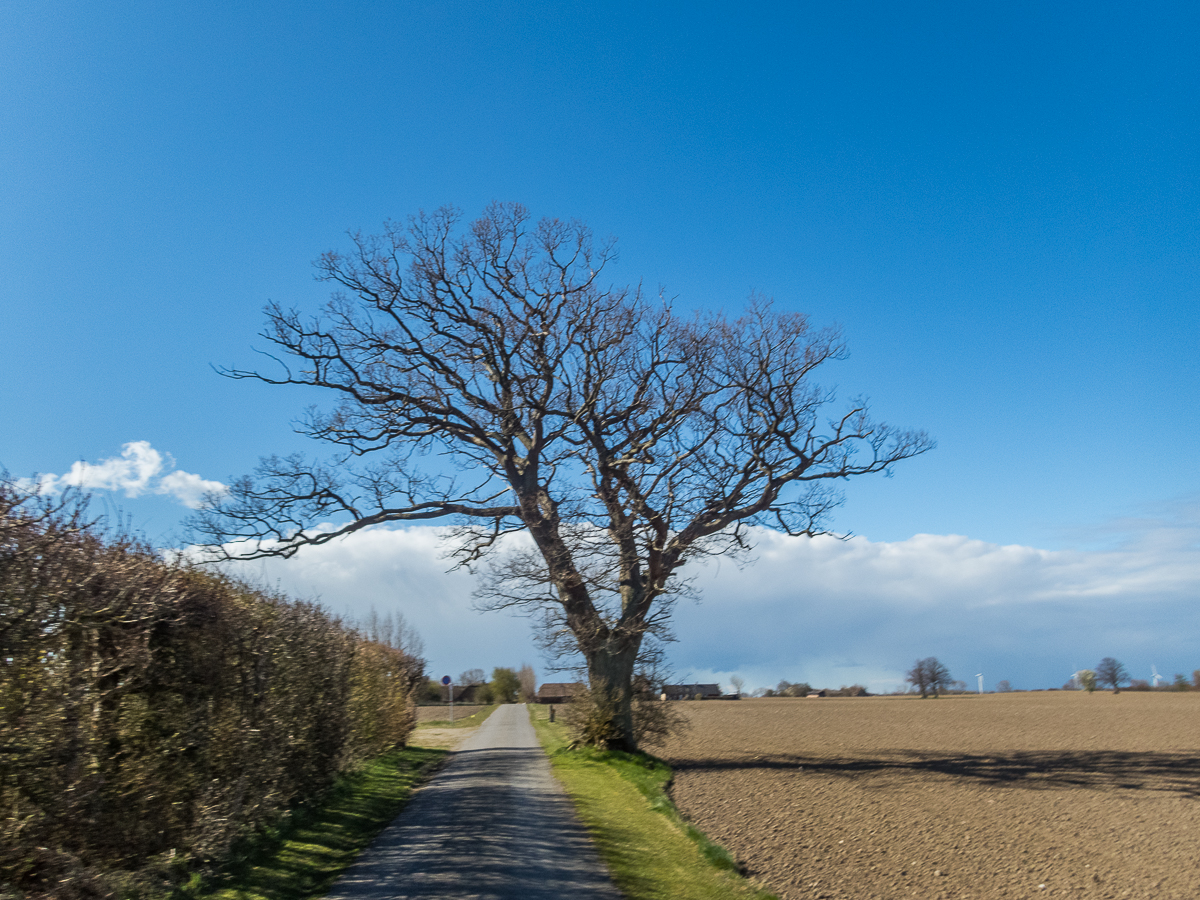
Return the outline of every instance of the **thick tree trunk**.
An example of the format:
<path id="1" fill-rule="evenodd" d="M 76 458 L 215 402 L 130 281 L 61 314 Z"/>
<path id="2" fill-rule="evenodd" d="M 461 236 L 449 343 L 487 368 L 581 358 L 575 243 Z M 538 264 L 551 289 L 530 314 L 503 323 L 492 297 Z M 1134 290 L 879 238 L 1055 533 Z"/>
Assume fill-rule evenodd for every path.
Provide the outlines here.
<path id="1" fill-rule="evenodd" d="M 609 741 L 606 748 L 633 752 L 637 750 L 637 743 L 634 727 L 632 702 L 633 698 L 633 673 L 640 644 L 640 635 L 638 640 L 615 648 L 607 644 L 592 650 L 586 654 L 590 688 L 594 698 L 607 697 L 612 705 L 613 724 L 618 737 Z"/>

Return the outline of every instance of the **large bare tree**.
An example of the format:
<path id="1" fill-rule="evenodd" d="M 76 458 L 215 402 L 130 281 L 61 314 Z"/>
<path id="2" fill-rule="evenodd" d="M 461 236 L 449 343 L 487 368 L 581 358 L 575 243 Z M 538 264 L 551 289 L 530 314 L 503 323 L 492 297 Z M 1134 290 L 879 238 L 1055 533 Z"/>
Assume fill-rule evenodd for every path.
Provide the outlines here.
<path id="1" fill-rule="evenodd" d="M 492 559 L 484 593 L 492 606 L 533 606 L 548 613 L 547 628 L 567 636 L 584 659 L 593 690 L 609 695 L 615 712 L 610 746 L 635 748 L 631 681 L 642 640 L 663 628 L 685 564 L 696 556 L 746 549 L 749 525 L 761 523 L 794 535 L 819 533 L 838 498 L 835 481 L 882 471 L 933 446 L 925 434 L 874 423 L 860 402 L 829 416 L 834 393 L 812 382 L 814 369 L 845 354 L 838 330 L 813 330 L 804 316 L 778 313 L 754 299 L 741 317 L 678 315 L 666 301 L 601 281 L 613 245 L 596 245 L 585 225 L 554 220 L 533 221 L 520 205 L 493 205 L 465 228 L 455 210 L 417 216 L 376 236 L 353 235 L 354 251 L 325 253 L 316 263 L 320 278 L 339 286 L 321 316 L 311 319 L 273 304 L 264 337 L 278 348 L 276 372 L 227 370 L 232 377 L 324 388 L 339 400 L 331 409 L 309 411 L 301 432 L 340 449 L 334 460 L 318 464 L 297 456 L 265 458 L 254 476 L 240 479 L 193 523 L 204 537 L 239 558 L 283 556 L 389 521 L 454 524 L 452 551 L 464 565 Z"/>

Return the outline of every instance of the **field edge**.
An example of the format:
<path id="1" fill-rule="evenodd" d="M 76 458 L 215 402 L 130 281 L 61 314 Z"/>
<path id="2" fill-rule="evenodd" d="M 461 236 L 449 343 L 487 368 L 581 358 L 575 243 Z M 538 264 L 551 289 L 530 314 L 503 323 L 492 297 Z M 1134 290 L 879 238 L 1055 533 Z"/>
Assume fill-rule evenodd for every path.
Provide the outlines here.
<path id="1" fill-rule="evenodd" d="M 776 894 L 746 878 L 731 852 L 715 843 L 681 814 L 667 792 L 673 774 L 668 764 L 652 756 L 582 748 L 570 750 L 563 726 L 550 723 L 544 708 L 530 704 L 530 717 L 539 739 L 550 760 L 555 775 L 566 790 L 618 886 L 629 900 L 779 900 Z"/>

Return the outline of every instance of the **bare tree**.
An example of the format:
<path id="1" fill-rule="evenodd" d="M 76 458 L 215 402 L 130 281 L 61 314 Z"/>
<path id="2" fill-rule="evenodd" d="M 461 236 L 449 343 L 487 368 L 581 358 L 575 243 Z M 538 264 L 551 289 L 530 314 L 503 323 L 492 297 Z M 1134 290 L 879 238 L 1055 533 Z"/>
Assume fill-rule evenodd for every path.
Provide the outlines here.
<path id="1" fill-rule="evenodd" d="M 355 623 L 368 639 L 401 651 L 414 658 L 423 659 L 425 651 L 424 642 L 414 627 L 409 624 L 401 612 L 392 610 L 382 616 L 373 605 L 366 615 L 359 618 Z"/>
<path id="2" fill-rule="evenodd" d="M 735 675 L 731 677 L 730 682 L 734 689 L 734 693 L 740 698 L 743 689 L 746 681 L 739 675 Z"/>
<path id="3" fill-rule="evenodd" d="M 1111 657 L 1104 657 L 1097 666 L 1095 673 L 1095 679 L 1098 684 L 1110 686 L 1115 694 L 1119 692 L 1121 685 L 1129 680 L 1128 672 L 1119 661 Z"/>
<path id="4" fill-rule="evenodd" d="M 537 686 L 536 675 L 533 669 L 529 664 L 523 663 L 518 672 L 518 677 L 520 684 L 520 696 L 521 702 L 535 702 L 537 697 Z"/>
<path id="5" fill-rule="evenodd" d="M 814 331 L 802 315 L 777 313 L 759 299 L 737 320 L 714 314 L 682 317 L 665 301 L 601 283 L 613 245 L 595 246 L 585 225 L 549 219 L 535 225 L 520 205 L 494 205 L 465 230 L 453 209 L 417 216 L 374 237 L 353 234 L 353 253 L 326 252 L 317 262 L 319 277 L 340 287 L 321 317 L 312 320 L 273 304 L 264 337 L 279 350 L 281 367 L 275 373 L 230 369 L 229 376 L 321 388 L 340 399 L 332 411 L 311 411 L 299 430 L 341 452 L 331 463 L 310 462 L 300 456 L 264 458 L 255 476 L 240 479 L 193 522 L 199 534 L 235 558 L 283 556 L 386 522 L 439 522 L 458 525 L 451 552 L 466 566 L 490 557 L 482 604 L 543 612 L 549 635 L 565 637 L 584 660 L 592 689 L 612 694 L 614 747 L 634 748 L 631 701 L 635 661 L 646 635 L 664 635 L 672 601 L 687 586 L 679 570 L 696 557 L 747 550 L 751 524 L 768 524 L 794 536 L 822 533 L 827 513 L 840 501 L 834 482 L 887 469 L 933 446 L 926 434 L 874 423 L 862 401 L 828 417 L 833 392 L 812 383 L 813 370 L 846 352 L 836 329 Z"/>
<path id="6" fill-rule="evenodd" d="M 478 684 L 485 684 L 487 681 L 486 675 L 483 669 L 475 668 L 466 670 L 459 675 L 457 682 L 458 685 L 463 686 Z"/>
<path id="7" fill-rule="evenodd" d="M 949 671 L 935 656 L 915 661 L 914 667 L 906 675 L 906 680 L 920 692 L 921 698 L 925 698 L 931 693 L 936 699 L 940 692 L 946 690 L 953 683 Z"/>

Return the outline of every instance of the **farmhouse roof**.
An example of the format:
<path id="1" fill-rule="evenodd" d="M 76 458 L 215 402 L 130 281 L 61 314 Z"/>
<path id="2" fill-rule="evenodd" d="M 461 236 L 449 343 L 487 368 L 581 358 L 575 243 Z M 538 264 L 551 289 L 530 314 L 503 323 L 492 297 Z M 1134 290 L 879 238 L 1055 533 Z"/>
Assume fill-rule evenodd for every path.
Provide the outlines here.
<path id="1" fill-rule="evenodd" d="M 583 690 L 587 687 L 578 681 L 571 683 L 545 683 L 540 686 L 537 695 L 538 702 L 544 703 L 551 702 L 559 702 L 571 699 L 577 691 Z"/>

